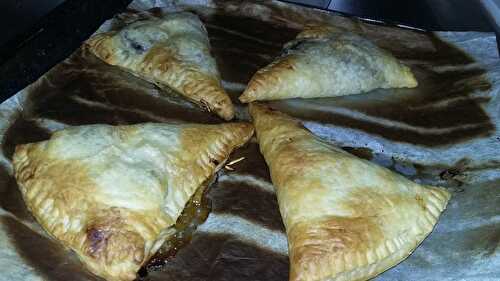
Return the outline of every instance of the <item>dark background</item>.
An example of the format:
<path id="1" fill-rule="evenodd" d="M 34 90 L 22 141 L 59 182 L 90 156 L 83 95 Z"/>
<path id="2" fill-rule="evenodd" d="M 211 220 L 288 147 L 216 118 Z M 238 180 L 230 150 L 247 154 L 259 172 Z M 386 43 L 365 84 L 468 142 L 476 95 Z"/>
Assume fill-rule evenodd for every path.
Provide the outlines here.
<path id="1" fill-rule="evenodd" d="M 492 31 L 486 18 L 483 14 L 478 0 L 409 0 L 405 1 L 397 0 L 287 0 L 287 2 L 303 4 L 338 11 L 357 16 L 372 19 L 402 24 L 427 30 L 440 31 Z"/>
<path id="2" fill-rule="evenodd" d="M 68 56 L 105 21 L 124 9 L 132 0 L 87 0 L 83 1 L 71 0 L 1 0 L 0 5 L 0 26 L 4 29 L 0 38 L 0 102 L 6 99 L 35 80 L 57 63 Z M 320 8 L 334 10 L 349 15 L 392 23 L 405 25 L 425 30 L 454 31 L 493 31 L 482 11 L 477 0 L 415 0 L 411 1 L 389 0 L 288 0 L 286 1 Z"/>

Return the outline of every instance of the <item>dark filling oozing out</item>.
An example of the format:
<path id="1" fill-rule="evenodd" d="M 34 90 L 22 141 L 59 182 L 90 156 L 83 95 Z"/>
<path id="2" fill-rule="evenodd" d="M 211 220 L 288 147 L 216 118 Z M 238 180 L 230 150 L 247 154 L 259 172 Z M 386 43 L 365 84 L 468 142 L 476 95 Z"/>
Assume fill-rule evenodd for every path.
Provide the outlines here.
<path id="1" fill-rule="evenodd" d="M 209 179 L 202 184 L 187 204 L 174 226 L 176 230 L 175 234 L 163 244 L 161 248 L 150 259 L 139 272 L 139 277 L 144 277 L 148 271 L 158 270 L 174 257 L 179 250 L 190 242 L 194 233 L 198 226 L 205 222 L 211 210 L 211 201 L 207 196 L 208 192 L 208 188 L 213 181 Z"/>

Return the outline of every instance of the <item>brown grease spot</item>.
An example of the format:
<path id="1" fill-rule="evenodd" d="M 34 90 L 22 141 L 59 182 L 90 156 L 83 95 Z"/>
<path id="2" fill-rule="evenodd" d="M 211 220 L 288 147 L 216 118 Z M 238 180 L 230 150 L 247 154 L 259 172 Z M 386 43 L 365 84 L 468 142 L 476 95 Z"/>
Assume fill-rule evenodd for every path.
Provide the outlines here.
<path id="1" fill-rule="evenodd" d="M 349 153 L 354 155 L 360 158 L 367 160 L 371 160 L 373 157 L 373 153 L 371 149 L 364 147 L 342 147 L 342 149 Z"/>
<path id="2" fill-rule="evenodd" d="M 457 70 L 446 72 L 436 72 L 430 69 L 417 66 L 415 73 L 419 82 L 419 87 L 412 89 L 401 89 L 391 90 L 394 94 L 390 96 L 393 100 L 386 100 L 382 103 L 353 105 L 352 108 L 371 115 L 399 121 L 414 126 L 430 127 L 430 123 L 435 128 L 445 128 L 465 124 L 488 124 L 489 118 L 479 105 L 481 103 L 490 101 L 469 96 L 474 91 L 487 91 L 491 89 L 491 84 L 483 75 L 486 71 L 480 68 L 465 70 Z M 379 90 L 383 95 L 384 90 Z M 398 99 L 397 95 L 402 95 Z"/>
<path id="3" fill-rule="evenodd" d="M 413 164 L 417 171 L 418 178 L 427 178 L 435 180 L 439 180 L 440 179 L 444 181 L 444 185 L 451 187 L 452 191 L 460 192 L 465 191 L 461 188 L 456 188 L 462 186 L 463 184 L 467 184 L 470 180 L 467 172 L 474 172 L 499 169 L 500 167 L 500 161 L 492 160 L 481 163 L 471 163 L 470 159 L 464 158 L 450 165 L 439 163 L 425 166 L 417 164 Z"/>

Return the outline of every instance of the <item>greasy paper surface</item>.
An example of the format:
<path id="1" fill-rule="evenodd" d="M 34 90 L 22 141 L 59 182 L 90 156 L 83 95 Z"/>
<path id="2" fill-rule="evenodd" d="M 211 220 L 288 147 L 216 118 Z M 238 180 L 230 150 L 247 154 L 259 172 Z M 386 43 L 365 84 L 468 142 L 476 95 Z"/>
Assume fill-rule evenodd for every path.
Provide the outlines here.
<path id="1" fill-rule="evenodd" d="M 172 10 L 190 9 L 198 13 L 206 25 L 217 62 L 226 88 L 238 108 L 237 119 L 249 119 L 245 107 L 236 100 L 254 72 L 271 61 L 280 51 L 282 44 L 294 37 L 306 21 L 322 21 L 360 33 L 411 66 L 420 84 L 416 89 L 377 90 L 367 94 L 346 97 L 272 102 L 274 107 L 302 119 L 313 132 L 361 157 L 369 159 L 405 175 L 414 180 L 448 187 L 453 196 L 435 230 L 406 261 L 379 276 L 375 280 L 500 280 L 500 133 L 500 68 L 494 35 L 486 33 L 448 33 L 430 34 L 390 27 L 372 25 L 336 15 L 276 2 L 256 4 L 249 2 L 211 2 L 191 0 L 174 3 L 167 1 L 134 1 L 130 7 L 136 10 L 164 7 L 150 12 L 157 14 Z M 82 48 L 54 68 L 38 81 L 0 105 L 1 166 L 0 177 L 0 280 L 100 280 L 85 271 L 73 254 L 48 237 L 27 212 L 12 175 L 11 158 L 15 145 L 48 139 L 51 132 L 68 126 L 93 123 L 128 124 L 148 121 L 217 123 L 224 122 L 172 93 L 165 94 L 152 85 L 100 61 Z M 267 166 L 258 151 L 258 145 L 254 142 L 236 151 L 230 159 L 246 158 L 233 166 L 234 171 L 225 170 L 219 173 L 218 181 L 210 187 L 209 197 L 212 203 L 212 211 L 206 222 L 199 227 L 188 244 L 162 266 L 151 267 L 149 273 L 141 272 L 146 280 L 198 281 L 205 280 L 288 280 L 287 242 Z M 100 31 L 116 28 L 141 14 L 135 11 L 104 23 Z"/>

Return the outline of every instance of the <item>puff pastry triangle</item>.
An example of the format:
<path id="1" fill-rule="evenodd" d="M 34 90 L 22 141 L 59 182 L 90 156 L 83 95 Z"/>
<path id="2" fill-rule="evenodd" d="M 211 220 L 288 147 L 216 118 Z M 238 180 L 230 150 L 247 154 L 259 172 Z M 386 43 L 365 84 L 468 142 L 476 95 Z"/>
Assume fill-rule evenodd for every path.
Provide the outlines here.
<path id="1" fill-rule="evenodd" d="M 417 82 L 409 68 L 396 60 L 392 55 L 378 47 L 366 39 L 354 34 L 343 32 L 328 26 L 308 26 L 295 40 L 286 44 L 282 55 L 267 66 L 261 69 L 253 76 L 246 89 L 239 99 L 243 102 L 250 102 L 260 100 L 272 100 L 292 98 L 308 98 L 340 96 L 363 93 L 378 88 L 388 88 L 417 87 Z"/>
<path id="2" fill-rule="evenodd" d="M 261 105 L 251 104 L 250 109 L 261 150 L 270 169 L 272 181 L 276 189 L 280 210 L 287 233 L 291 268 L 290 281 L 314 281 L 367 280 L 395 265 L 406 258 L 424 239 L 433 229 L 441 213 L 446 207 L 450 194 L 441 188 L 419 185 L 389 170 L 358 158 L 320 140 L 313 135 L 296 120 Z"/>
<path id="3" fill-rule="evenodd" d="M 174 234 L 174 224 L 193 194 L 219 169 L 228 158 L 232 150 L 244 144 L 253 135 L 253 127 L 247 123 L 229 123 L 218 125 L 197 125 L 193 124 L 175 125 L 147 123 L 127 126 L 91 125 L 74 127 L 57 132 L 47 141 L 17 146 L 13 159 L 15 176 L 27 207 L 46 231 L 67 247 L 73 250 L 91 272 L 108 280 L 134 280 L 136 272 L 159 248 L 167 238 Z"/>
<path id="4" fill-rule="evenodd" d="M 98 57 L 109 64 L 118 66 L 142 78 L 157 84 L 161 87 L 167 86 L 172 88 L 192 101 L 228 120 L 232 119 L 234 115 L 234 108 L 229 97 L 222 87 L 216 63 L 210 52 L 209 40 L 205 29 L 202 23 L 196 15 L 186 12 L 170 13 L 162 18 L 152 18 L 131 23 L 120 30 L 98 34 L 90 38 L 86 43 L 90 50 Z"/>

